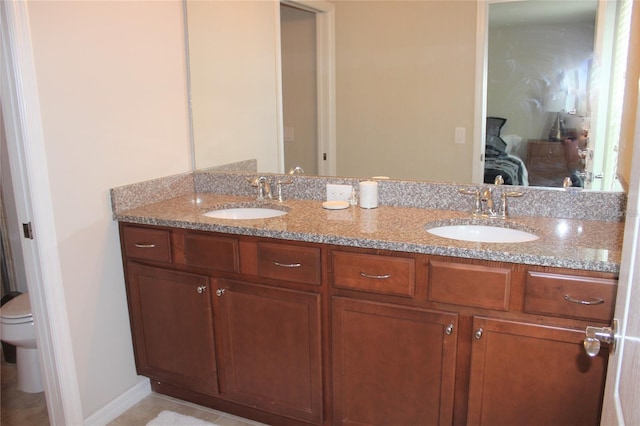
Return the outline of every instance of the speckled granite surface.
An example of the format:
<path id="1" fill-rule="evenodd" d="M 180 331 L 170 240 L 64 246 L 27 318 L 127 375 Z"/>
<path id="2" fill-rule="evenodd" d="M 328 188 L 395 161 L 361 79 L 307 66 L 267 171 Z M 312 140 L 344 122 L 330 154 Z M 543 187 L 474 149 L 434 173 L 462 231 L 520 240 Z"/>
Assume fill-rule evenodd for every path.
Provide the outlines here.
<path id="1" fill-rule="evenodd" d="M 498 203 L 500 191 L 504 188 L 510 191 L 522 191 L 524 195 L 518 198 L 508 198 L 509 214 L 516 216 L 529 216 L 580 219 L 606 221 L 623 221 L 627 195 L 622 193 L 580 191 L 582 192 L 568 192 L 562 189 L 518 187 L 506 186 L 496 189 L 495 199 Z M 472 196 L 459 194 L 459 190 L 463 188 L 478 189 L 484 185 L 464 185 L 447 183 L 383 180 L 379 182 L 379 205 L 436 209 L 470 211 L 474 201 Z M 266 174 L 275 190 L 275 183 L 279 180 L 291 180 L 293 183 L 282 186 L 285 199 L 324 200 L 326 195 L 326 183 L 353 185 L 357 189 L 358 182 L 365 179 L 316 177 L 300 175 L 292 176 Z M 247 177 L 255 177 L 257 174 L 218 174 L 197 172 L 194 176 L 194 187 L 196 192 L 251 196 L 257 191 L 247 183 Z"/>
<path id="2" fill-rule="evenodd" d="M 242 205 L 257 205 L 254 196 L 239 196 L 192 192 L 180 194 L 173 198 L 124 210 L 114 210 L 114 218 L 118 221 L 293 240 L 469 258 L 607 272 L 619 272 L 624 222 L 547 218 L 526 216 L 512 217 L 505 221 L 513 227 L 526 229 L 541 237 L 536 241 L 507 244 L 465 242 L 439 237 L 427 233 L 425 228 L 438 221 L 466 221 L 471 218 L 467 208 L 463 211 L 440 208 L 394 207 L 383 205 L 375 209 L 362 209 L 354 205 L 344 210 L 323 210 L 320 200 L 289 199 L 283 203 L 267 202 L 271 207 L 288 209 L 288 215 L 269 219 L 243 220 L 213 219 L 202 214 L 213 209 Z M 493 219 L 492 224 L 502 224 L 502 219 Z"/>

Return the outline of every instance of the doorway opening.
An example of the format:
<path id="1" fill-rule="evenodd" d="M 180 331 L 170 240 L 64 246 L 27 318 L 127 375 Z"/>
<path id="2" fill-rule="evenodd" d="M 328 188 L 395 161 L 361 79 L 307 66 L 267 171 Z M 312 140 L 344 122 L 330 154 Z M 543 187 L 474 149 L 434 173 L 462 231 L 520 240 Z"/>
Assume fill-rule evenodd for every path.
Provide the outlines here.
<path id="1" fill-rule="evenodd" d="M 334 33 L 334 6 L 329 2 L 300 0 L 290 1 L 282 1 L 279 8 L 280 36 L 279 50 L 281 73 L 281 81 L 279 97 L 281 104 L 281 138 L 284 172 L 290 171 L 300 166 L 306 174 L 332 176 L 336 174 L 335 147 L 335 102 L 334 61 L 335 52 Z"/>

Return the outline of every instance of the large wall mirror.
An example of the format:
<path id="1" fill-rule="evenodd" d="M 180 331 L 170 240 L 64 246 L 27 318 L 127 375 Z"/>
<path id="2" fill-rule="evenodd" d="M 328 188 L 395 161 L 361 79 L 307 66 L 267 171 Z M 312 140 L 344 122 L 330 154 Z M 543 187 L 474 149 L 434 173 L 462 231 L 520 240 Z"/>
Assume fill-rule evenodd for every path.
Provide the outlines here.
<path id="1" fill-rule="evenodd" d="M 610 84 L 615 72 L 611 62 L 614 40 L 619 34 L 614 3 L 593 0 L 555 1 L 526 0 L 513 2 L 388 1 L 223 1 L 186 0 L 191 100 L 195 167 L 201 169 L 256 158 L 260 172 L 285 172 L 297 164 L 311 174 L 366 177 L 383 175 L 399 179 L 469 183 L 492 178 L 484 173 L 482 144 L 488 131 L 487 171 L 497 169 L 515 183 L 539 186 L 560 186 L 563 178 L 575 172 L 575 183 L 596 189 L 617 189 L 615 182 L 615 118 L 607 101 L 617 89 Z M 611 179 L 600 178 L 609 166 Z"/>

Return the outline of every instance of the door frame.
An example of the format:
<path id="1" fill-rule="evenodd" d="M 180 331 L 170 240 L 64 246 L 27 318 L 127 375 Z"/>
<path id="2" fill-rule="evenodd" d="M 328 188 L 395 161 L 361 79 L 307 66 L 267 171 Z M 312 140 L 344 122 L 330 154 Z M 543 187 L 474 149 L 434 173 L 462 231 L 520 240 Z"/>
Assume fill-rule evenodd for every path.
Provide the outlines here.
<path id="1" fill-rule="evenodd" d="M 276 26 L 275 36 L 276 64 L 277 117 L 278 153 L 280 167 L 282 172 L 287 172 L 284 168 L 284 138 L 283 107 L 282 60 L 280 24 L 280 3 L 315 13 L 316 23 L 317 105 L 317 121 L 318 131 L 317 157 L 318 175 L 325 176 L 336 176 L 336 121 L 335 78 L 335 9 L 333 4 L 322 0 L 275 0 Z"/>
<path id="2" fill-rule="evenodd" d="M 22 248 L 24 255 L 27 284 L 36 329 L 36 338 L 43 379 L 50 424 L 83 424 L 83 414 L 65 300 L 49 183 L 35 67 L 29 26 L 28 3 L 23 1 L 10 2 L 0 2 L 0 24 L 2 89 L 0 93 L 7 136 L 7 144 L 18 219 L 22 223 L 32 223 L 34 239 L 22 238 Z"/>
<path id="3" fill-rule="evenodd" d="M 629 400 L 622 401 L 620 391 L 621 379 L 624 375 L 627 381 L 633 381 L 632 373 L 637 377 L 640 373 L 625 371 L 632 367 L 633 361 L 625 362 L 623 356 L 627 360 L 635 354 L 637 355 L 638 337 L 630 333 L 637 333 L 637 326 L 629 326 L 629 311 L 638 297 L 640 282 L 640 265 L 638 261 L 640 256 L 640 88 L 639 86 L 635 118 L 635 131 L 633 143 L 633 155 L 628 193 L 623 247 L 614 317 L 618 320 L 619 328 L 616 332 L 616 351 L 610 356 L 605 387 L 601 424 L 623 424 L 631 420 L 631 425 L 640 418 L 640 408 Z M 634 419 L 626 419 L 625 414 L 632 415 Z M 627 344 L 634 344 L 635 348 L 626 348 Z M 623 397 L 634 397 L 624 393 Z M 631 320 L 637 320 L 637 314 Z M 630 391 L 627 387 L 622 391 Z M 631 351 L 630 355 L 624 351 Z"/>

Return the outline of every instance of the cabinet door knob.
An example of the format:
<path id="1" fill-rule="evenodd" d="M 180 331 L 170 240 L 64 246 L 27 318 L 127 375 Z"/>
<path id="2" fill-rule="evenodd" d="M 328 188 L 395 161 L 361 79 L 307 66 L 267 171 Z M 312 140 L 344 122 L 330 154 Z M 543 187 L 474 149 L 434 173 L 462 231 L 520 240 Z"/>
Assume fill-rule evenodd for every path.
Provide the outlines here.
<path id="1" fill-rule="evenodd" d="M 197 293 L 201 294 L 205 292 L 207 287 L 204 285 L 202 285 L 197 287 Z"/>
<path id="2" fill-rule="evenodd" d="M 216 290 L 216 295 L 219 297 L 223 295 L 226 291 L 226 289 L 222 288 L 224 289 L 220 289 Z"/>
<path id="3" fill-rule="evenodd" d="M 447 335 L 451 335 L 453 333 L 454 327 L 453 323 L 449 323 L 445 328 L 445 334 Z"/>
<path id="4" fill-rule="evenodd" d="M 475 331 L 474 336 L 474 337 L 476 340 L 480 340 L 483 334 L 483 328 L 479 328 L 479 329 Z"/>

